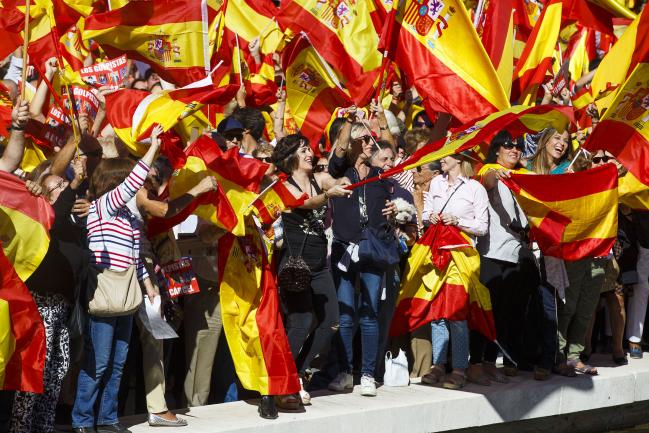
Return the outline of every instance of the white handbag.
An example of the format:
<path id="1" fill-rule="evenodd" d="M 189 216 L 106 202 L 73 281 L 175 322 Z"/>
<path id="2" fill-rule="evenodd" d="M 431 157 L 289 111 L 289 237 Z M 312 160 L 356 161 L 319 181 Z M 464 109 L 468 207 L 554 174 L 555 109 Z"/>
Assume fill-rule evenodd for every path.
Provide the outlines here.
<path id="1" fill-rule="evenodd" d="M 408 386 L 410 381 L 407 357 L 405 352 L 400 349 L 397 357 L 393 359 L 392 354 L 389 350 L 385 356 L 385 362 L 384 385 L 393 387 Z"/>

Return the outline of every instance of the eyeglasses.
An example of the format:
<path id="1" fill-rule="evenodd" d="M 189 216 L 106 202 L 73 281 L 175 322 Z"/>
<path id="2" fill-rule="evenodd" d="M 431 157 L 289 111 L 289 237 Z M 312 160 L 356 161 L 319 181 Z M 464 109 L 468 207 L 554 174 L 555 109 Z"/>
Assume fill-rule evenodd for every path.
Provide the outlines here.
<path id="1" fill-rule="evenodd" d="M 272 159 L 272 157 L 257 157 L 256 159 L 263 162 L 270 164 L 273 162 Z"/>
<path id="2" fill-rule="evenodd" d="M 223 133 L 223 138 L 227 141 L 232 141 L 230 142 L 237 141 L 242 141 L 243 136 L 243 132 L 227 132 Z"/>
<path id="3" fill-rule="evenodd" d="M 510 150 L 514 148 L 516 148 L 520 150 L 523 150 L 523 145 L 521 145 L 515 142 L 506 142 L 501 145 L 504 149 Z"/>
<path id="4" fill-rule="evenodd" d="M 319 172 L 323 172 L 328 171 L 328 166 L 325 164 L 316 164 L 314 168 L 314 172 L 318 173 Z"/>
<path id="5" fill-rule="evenodd" d="M 607 163 L 610 161 L 612 161 L 616 159 L 614 157 L 610 157 L 605 155 L 606 156 L 596 156 L 592 158 L 592 162 L 595 164 L 599 164 L 600 162 Z"/>

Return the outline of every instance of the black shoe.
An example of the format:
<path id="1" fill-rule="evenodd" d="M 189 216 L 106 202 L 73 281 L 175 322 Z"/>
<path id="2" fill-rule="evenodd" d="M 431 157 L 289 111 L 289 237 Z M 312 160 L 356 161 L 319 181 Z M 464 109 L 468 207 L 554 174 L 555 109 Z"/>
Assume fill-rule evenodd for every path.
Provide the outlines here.
<path id="1" fill-rule="evenodd" d="M 72 431 L 75 433 L 96 433 L 96 431 L 94 427 L 77 427 L 72 429 Z"/>
<path id="2" fill-rule="evenodd" d="M 258 411 L 260 416 L 265 419 L 274 419 L 278 418 L 278 413 L 273 396 L 262 396 L 259 404 Z"/>
<path id="3" fill-rule="evenodd" d="M 618 357 L 613 357 L 613 361 L 617 366 L 621 366 L 628 365 L 629 362 L 627 357 L 626 356 Z"/>
<path id="4" fill-rule="evenodd" d="M 115 423 L 117 424 L 107 425 L 98 425 L 96 429 L 97 433 L 132 433 L 131 431 L 119 423 Z"/>

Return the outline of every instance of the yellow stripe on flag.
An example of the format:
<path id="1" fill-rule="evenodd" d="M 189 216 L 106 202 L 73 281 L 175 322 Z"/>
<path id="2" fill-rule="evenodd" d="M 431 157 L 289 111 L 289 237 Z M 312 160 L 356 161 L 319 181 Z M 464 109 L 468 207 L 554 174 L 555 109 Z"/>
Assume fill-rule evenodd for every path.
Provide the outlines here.
<path id="1" fill-rule="evenodd" d="M 7 301 L 3 299 L 0 299 L 0 389 L 4 389 L 5 375 L 6 367 L 13 355 L 15 348 L 15 339 L 11 331 L 11 323 L 9 305 Z"/>

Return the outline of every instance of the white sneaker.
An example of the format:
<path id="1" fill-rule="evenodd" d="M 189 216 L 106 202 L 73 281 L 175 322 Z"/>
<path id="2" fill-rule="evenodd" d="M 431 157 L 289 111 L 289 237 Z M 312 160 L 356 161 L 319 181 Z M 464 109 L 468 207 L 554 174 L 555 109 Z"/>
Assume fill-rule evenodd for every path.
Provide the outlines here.
<path id="1" fill-rule="evenodd" d="M 361 396 L 376 396 L 377 394 L 375 381 L 373 377 L 366 375 L 361 376 Z"/>
<path id="2" fill-rule="evenodd" d="M 299 378 L 301 387 L 299 394 L 303 406 L 311 405 L 311 397 L 309 393 L 305 390 L 304 389 L 303 382 L 302 378 Z"/>
<path id="3" fill-rule="evenodd" d="M 353 389 L 353 376 L 348 373 L 340 372 L 333 381 L 329 383 L 328 388 L 330 390 L 338 392 L 342 392 L 348 389 Z"/>

